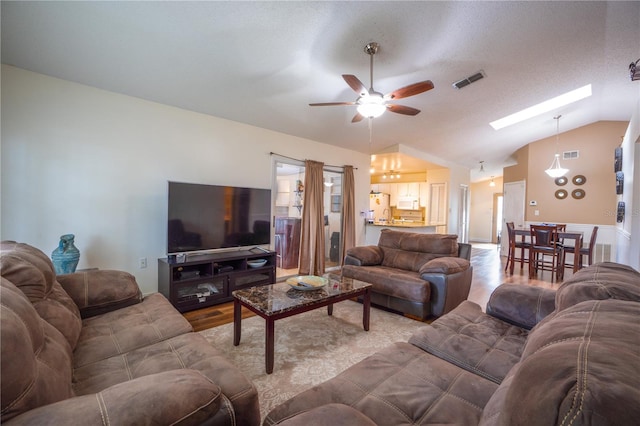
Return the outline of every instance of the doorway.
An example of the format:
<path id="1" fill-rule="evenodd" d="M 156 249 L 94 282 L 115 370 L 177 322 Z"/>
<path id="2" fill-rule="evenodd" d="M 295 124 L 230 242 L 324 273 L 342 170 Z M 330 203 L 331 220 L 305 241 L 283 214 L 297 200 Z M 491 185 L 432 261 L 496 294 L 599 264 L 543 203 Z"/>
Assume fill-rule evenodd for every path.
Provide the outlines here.
<path id="1" fill-rule="evenodd" d="M 504 198 L 502 193 L 494 193 L 493 196 L 493 205 L 492 224 L 492 228 L 491 243 L 500 245 L 502 238 L 503 222 L 502 218 L 503 216 L 503 210 Z"/>
<path id="2" fill-rule="evenodd" d="M 272 185 L 272 206 L 273 216 L 272 233 L 273 248 L 276 252 L 276 279 L 281 280 L 287 277 L 297 275 L 299 271 L 299 262 L 302 214 L 304 207 L 304 192 L 305 170 L 304 162 L 287 158 L 274 156 L 273 164 L 274 170 L 274 181 Z M 342 195 L 343 170 L 326 166 L 323 172 L 324 186 L 324 205 L 325 271 L 339 268 L 341 259 Z"/>
<path id="3" fill-rule="evenodd" d="M 504 183 L 503 202 L 503 216 L 501 222 L 503 229 L 506 228 L 506 222 L 513 222 L 516 228 L 525 226 L 525 200 L 526 190 L 525 181 Z M 501 244 L 501 256 L 507 256 L 508 252 L 508 239 L 502 239 Z"/>

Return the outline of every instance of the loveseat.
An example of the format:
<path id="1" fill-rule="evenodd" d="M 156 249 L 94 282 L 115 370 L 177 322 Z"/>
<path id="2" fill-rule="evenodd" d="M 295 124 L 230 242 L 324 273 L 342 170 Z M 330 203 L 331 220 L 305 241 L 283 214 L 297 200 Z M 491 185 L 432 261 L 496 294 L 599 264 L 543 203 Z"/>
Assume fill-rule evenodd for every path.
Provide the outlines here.
<path id="1" fill-rule="evenodd" d="M 431 316 L 440 316 L 450 311 L 467 298 L 470 290 L 473 269 L 470 263 L 471 245 L 457 242 L 457 235 L 443 234 L 425 234 L 382 229 L 377 245 L 353 247 L 347 251 L 342 272 L 343 276 L 367 282 L 372 284 L 371 300 L 373 304 L 425 319 Z"/>
<path id="2" fill-rule="evenodd" d="M 191 326 L 161 294 L 152 294 L 143 298 L 133 275 L 120 271 L 96 270 L 56 276 L 51 260 L 39 250 L 26 244 L 4 241 L 1 245 L 0 257 L 1 375 L 1 423 L 7 425 L 26 424 L 85 425 L 100 424 L 123 425 L 164 424 L 197 425 L 257 425 L 260 421 L 257 391 L 251 382 L 230 362 L 200 335 L 193 332 Z"/>
<path id="3" fill-rule="evenodd" d="M 557 425 L 637 425 L 640 415 L 640 273 L 628 266 L 608 262 L 596 264 L 579 271 L 555 290 L 512 284 L 502 284 L 492 293 L 485 314 L 477 304 L 466 300 L 452 311 L 417 331 L 408 342 L 398 342 L 352 366 L 332 379 L 301 393 L 275 408 L 265 418 L 263 425 L 375 425 Z"/>

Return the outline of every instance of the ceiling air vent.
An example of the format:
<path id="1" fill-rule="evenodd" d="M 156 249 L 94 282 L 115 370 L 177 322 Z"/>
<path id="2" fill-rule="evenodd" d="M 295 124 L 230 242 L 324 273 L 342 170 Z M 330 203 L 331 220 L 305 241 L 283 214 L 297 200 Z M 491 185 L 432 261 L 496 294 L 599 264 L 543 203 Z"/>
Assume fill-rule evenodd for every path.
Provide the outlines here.
<path id="1" fill-rule="evenodd" d="M 485 77 L 484 71 L 480 71 L 468 77 L 453 83 L 452 85 L 457 89 L 460 89 Z"/>

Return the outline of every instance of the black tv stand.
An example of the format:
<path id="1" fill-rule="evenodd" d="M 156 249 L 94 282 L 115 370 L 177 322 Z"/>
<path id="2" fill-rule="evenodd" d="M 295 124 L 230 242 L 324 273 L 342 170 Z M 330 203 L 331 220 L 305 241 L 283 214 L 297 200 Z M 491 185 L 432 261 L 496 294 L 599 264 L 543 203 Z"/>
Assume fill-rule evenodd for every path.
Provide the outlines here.
<path id="1" fill-rule="evenodd" d="M 239 289 L 275 283 L 276 274 L 276 253 L 256 246 L 252 249 L 186 256 L 186 261 L 179 263 L 169 263 L 167 258 L 158 258 L 158 289 L 180 312 L 184 312 L 233 300 L 232 291 Z M 248 261 L 262 259 L 267 261 L 264 266 L 253 268 L 249 266 Z M 261 252 L 256 253 L 256 248 Z"/>

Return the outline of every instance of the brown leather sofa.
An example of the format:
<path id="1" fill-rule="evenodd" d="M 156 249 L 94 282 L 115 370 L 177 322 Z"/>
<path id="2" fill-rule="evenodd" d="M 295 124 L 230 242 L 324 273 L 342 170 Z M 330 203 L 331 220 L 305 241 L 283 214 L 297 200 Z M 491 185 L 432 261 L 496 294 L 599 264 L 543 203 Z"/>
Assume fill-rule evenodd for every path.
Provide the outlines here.
<path id="1" fill-rule="evenodd" d="M 383 229 L 377 246 L 362 246 L 348 249 L 341 275 L 373 284 L 371 302 L 377 305 L 425 319 L 431 316 L 440 316 L 450 311 L 467 298 L 470 290 L 473 269 L 470 263 L 471 245 L 457 242 L 457 235 L 441 234 L 424 234 Z"/>
<path id="2" fill-rule="evenodd" d="M 359 362 L 332 379 L 301 393 L 272 410 L 264 420 L 263 425 L 351 424 L 356 425 L 505 425 L 637 425 L 640 413 L 640 273 L 627 266 L 614 263 L 599 263 L 579 271 L 556 290 L 504 283 L 492 293 L 485 314 L 476 303 L 467 301 L 414 334 L 407 343 L 396 343 Z M 309 422 L 312 418 L 321 419 L 317 423 Z"/>
<path id="3" fill-rule="evenodd" d="M 1 423 L 5 425 L 28 424 L 84 425 L 97 424 L 126 425 L 157 424 L 257 425 L 260 421 L 257 391 L 251 382 L 230 362 L 200 335 L 192 332 L 191 326 L 161 294 L 153 294 L 143 298 L 133 276 L 125 272 L 100 270 L 56 276 L 51 261 L 44 253 L 28 245 L 4 241 L 1 246 L 0 258 L 1 282 L 0 288 L 1 312 Z"/>

